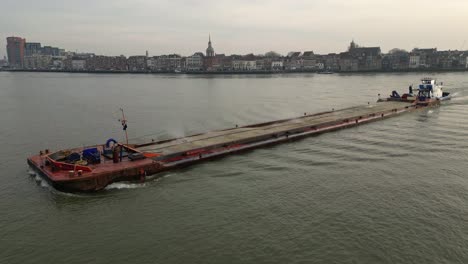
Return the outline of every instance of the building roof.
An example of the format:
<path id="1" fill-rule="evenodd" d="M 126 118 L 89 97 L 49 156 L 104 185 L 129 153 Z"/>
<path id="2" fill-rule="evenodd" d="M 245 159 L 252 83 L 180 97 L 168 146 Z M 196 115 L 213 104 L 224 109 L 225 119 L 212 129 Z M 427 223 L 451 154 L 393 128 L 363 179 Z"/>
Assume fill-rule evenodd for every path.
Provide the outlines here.
<path id="1" fill-rule="evenodd" d="M 204 57 L 204 54 L 201 52 L 197 52 L 195 53 L 191 56 L 189 57 L 198 56 Z"/>
<path id="2" fill-rule="evenodd" d="M 305 57 L 307 57 L 314 56 L 314 52 L 312 51 L 305 51 L 302 56 Z"/>
<path id="3" fill-rule="evenodd" d="M 292 51 L 288 53 L 287 56 L 288 57 L 299 57 L 301 54 L 301 52 L 296 52 Z"/>
<path id="4" fill-rule="evenodd" d="M 355 57 L 359 57 L 376 56 L 381 55 L 381 52 L 380 47 L 360 47 L 358 48 L 354 48 L 349 50 L 348 52 L 350 56 Z"/>

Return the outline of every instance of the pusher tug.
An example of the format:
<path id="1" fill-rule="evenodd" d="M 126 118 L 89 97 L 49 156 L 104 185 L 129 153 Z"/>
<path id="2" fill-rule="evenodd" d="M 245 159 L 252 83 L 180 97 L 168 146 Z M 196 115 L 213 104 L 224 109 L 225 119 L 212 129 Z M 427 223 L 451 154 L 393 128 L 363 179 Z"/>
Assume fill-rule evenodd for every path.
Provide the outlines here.
<path id="1" fill-rule="evenodd" d="M 248 150 L 314 135 L 379 120 L 415 110 L 438 105 L 443 100 L 449 99 L 449 93 L 443 92 L 441 87 L 437 85 L 434 79 L 424 78 L 418 88 L 413 90 L 411 85 L 409 91 L 401 96 L 394 91 L 390 97 L 385 99 L 379 99 L 377 103 L 312 114 L 305 114 L 299 117 L 274 121 L 215 131 L 178 138 L 140 144 L 129 144 L 127 134 L 125 144 L 110 138 L 105 144 L 50 152 L 49 150 L 40 151 L 38 155 L 31 156 L 27 160 L 32 169 L 51 184 L 56 189 L 67 192 L 89 192 L 102 190 L 111 183 L 122 181 L 133 181 L 144 182 L 147 176 L 174 169 L 241 151 Z M 121 124 L 125 133 L 127 128 L 125 116 L 121 108 L 122 114 Z"/>
<path id="2" fill-rule="evenodd" d="M 385 99 L 391 101 L 403 101 L 414 102 L 418 105 L 423 106 L 438 104 L 441 102 L 439 101 L 449 100 L 451 97 L 450 93 L 443 91 L 442 84 L 438 84 L 435 79 L 429 78 L 422 78 L 421 83 L 417 88 L 413 90 L 412 84 L 409 88 L 409 92 L 404 94 L 401 96 L 395 91 L 393 91 L 389 98 Z M 378 101 L 383 101 L 382 99 Z M 412 92 L 418 92 L 416 93 Z"/>

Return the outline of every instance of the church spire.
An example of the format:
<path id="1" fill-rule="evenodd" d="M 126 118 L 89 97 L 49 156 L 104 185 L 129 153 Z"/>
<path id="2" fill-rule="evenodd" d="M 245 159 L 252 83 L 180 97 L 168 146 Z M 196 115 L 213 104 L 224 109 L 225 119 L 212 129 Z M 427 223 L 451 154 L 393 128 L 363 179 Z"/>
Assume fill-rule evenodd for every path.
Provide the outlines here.
<path id="1" fill-rule="evenodd" d="M 209 57 L 214 57 L 215 55 L 214 50 L 212 46 L 211 40 L 211 36 L 209 33 L 209 37 L 208 48 L 206 50 L 206 56 Z"/>
<path id="2" fill-rule="evenodd" d="M 354 41 L 354 38 L 353 38 L 348 49 L 348 50 L 352 50 L 359 47 Z"/>

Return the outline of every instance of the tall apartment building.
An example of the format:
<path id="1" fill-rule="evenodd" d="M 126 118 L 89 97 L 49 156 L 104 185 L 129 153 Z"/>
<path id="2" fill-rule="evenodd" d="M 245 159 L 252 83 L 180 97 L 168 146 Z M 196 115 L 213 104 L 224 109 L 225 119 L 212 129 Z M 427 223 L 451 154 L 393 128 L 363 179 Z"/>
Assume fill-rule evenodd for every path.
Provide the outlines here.
<path id="1" fill-rule="evenodd" d="M 8 60 L 10 67 L 18 68 L 22 68 L 24 63 L 25 49 L 25 44 L 26 40 L 24 38 L 18 37 L 7 37 L 7 50 Z"/>

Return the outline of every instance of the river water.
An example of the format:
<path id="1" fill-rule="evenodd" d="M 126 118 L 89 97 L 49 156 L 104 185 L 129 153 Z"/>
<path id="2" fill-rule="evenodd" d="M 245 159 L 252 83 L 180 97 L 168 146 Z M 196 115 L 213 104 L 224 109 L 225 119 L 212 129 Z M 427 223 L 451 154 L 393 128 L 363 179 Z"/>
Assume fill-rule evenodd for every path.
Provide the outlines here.
<path id="1" fill-rule="evenodd" d="M 373 102 L 379 93 L 386 96 L 393 90 L 405 91 L 410 83 L 417 84 L 422 74 L 356 74 L 225 75 L 213 76 L 38 73 L 0 73 L 0 263 L 328 263 L 468 263 L 468 75 L 464 73 L 433 73 L 455 97 L 439 108 L 426 109 L 377 122 L 231 156 L 171 172 L 142 184 L 117 183 L 96 194 L 67 194 L 54 191 L 29 170 L 25 158 L 46 148 L 55 149 L 103 143 L 110 137 L 123 139 L 119 118 L 119 107 L 124 108 L 128 119 L 128 132 L 132 142 L 183 136 L 201 132 L 278 119 Z"/>

